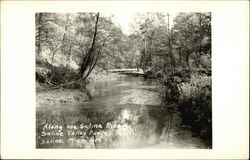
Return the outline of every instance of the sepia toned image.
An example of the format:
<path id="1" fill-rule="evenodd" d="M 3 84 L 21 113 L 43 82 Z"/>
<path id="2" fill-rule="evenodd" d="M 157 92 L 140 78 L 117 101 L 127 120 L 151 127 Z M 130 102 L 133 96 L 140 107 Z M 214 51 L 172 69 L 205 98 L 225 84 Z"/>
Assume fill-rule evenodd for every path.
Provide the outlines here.
<path id="1" fill-rule="evenodd" d="M 36 12 L 35 17 L 35 46 L 36 74 L 36 132 L 36 148 L 57 148 L 108 149 L 212 149 L 212 76 L 211 59 L 212 55 L 211 44 L 211 12 L 150 12 L 118 13 L 88 12 L 64 13 L 58 13 Z"/>

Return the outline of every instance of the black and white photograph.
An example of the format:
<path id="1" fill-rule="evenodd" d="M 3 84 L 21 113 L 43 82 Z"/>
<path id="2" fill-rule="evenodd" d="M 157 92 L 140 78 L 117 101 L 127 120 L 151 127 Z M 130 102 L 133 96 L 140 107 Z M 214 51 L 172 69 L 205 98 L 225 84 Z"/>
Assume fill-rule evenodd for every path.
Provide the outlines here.
<path id="1" fill-rule="evenodd" d="M 212 149 L 212 101 L 211 32 L 211 12 L 178 12 L 174 13 L 156 12 L 114 13 L 93 12 L 57 13 L 40 12 L 35 14 L 35 23 L 36 71 L 36 148 L 57 148 L 110 149 Z"/>
<path id="2" fill-rule="evenodd" d="M 85 1 L 77 0 L 39 0 L 33 1 L 1 0 L 0 7 L 1 30 L 0 37 L 1 84 L 0 133 L 0 159 L 249 159 L 249 1 L 201 1 L 197 0 L 181 1 L 159 0 L 161 1 L 129 0 L 110 1 L 102 0 Z"/>

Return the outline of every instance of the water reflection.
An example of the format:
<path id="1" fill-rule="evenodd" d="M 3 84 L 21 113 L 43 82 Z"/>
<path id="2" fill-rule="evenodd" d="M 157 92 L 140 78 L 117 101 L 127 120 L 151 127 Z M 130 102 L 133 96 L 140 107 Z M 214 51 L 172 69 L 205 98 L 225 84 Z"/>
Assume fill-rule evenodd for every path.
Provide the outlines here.
<path id="1" fill-rule="evenodd" d="M 158 82 L 151 80 L 146 80 L 136 77 L 124 77 L 123 79 L 116 81 L 90 83 L 87 87 L 92 97 L 90 102 L 79 105 L 69 106 L 70 105 L 50 106 L 44 106 L 37 109 L 37 148 L 205 148 L 204 144 L 198 139 L 193 137 L 189 131 L 185 130 L 180 127 L 180 117 L 174 107 L 169 107 L 165 105 L 159 92 L 163 86 Z M 62 131 L 63 136 L 51 135 L 47 134 L 53 131 L 58 135 L 55 125 L 63 127 Z M 50 126 L 55 129 L 49 129 L 44 126 Z"/>

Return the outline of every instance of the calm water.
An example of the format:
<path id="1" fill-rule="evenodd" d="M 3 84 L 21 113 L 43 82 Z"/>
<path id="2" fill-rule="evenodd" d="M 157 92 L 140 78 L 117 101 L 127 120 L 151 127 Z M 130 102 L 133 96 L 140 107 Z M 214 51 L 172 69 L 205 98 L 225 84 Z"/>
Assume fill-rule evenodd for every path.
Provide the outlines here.
<path id="1" fill-rule="evenodd" d="M 149 80 L 139 77 L 122 77 L 121 79 L 114 81 L 92 82 L 86 87 L 92 98 L 90 102 L 86 102 L 80 105 L 41 106 L 37 108 L 37 137 L 36 148 L 113 148 L 198 148 L 206 148 L 203 142 L 196 137 L 192 137 L 192 133 L 188 130 L 181 127 L 181 118 L 175 107 L 171 107 L 162 102 L 163 96 L 162 92 L 165 87 L 155 80 Z"/>

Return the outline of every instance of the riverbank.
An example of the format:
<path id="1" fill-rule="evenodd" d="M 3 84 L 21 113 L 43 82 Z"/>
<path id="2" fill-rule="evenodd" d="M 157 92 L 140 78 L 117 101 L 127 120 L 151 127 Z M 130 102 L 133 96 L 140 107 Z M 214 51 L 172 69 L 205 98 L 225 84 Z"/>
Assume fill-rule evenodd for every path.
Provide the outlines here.
<path id="1" fill-rule="evenodd" d="M 72 88 L 73 89 L 67 88 L 52 88 L 42 83 L 36 82 L 36 103 L 37 107 L 39 107 L 49 105 L 71 104 L 80 104 L 88 101 L 92 98 L 91 97 L 88 91 L 85 87 L 86 84 L 83 84 L 80 88 L 76 89 Z M 108 81 L 117 80 L 123 76 L 125 76 L 115 73 L 110 73 L 106 71 L 93 71 L 86 81 L 86 83 L 88 83 L 100 81 Z"/>
<path id="2" fill-rule="evenodd" d="M 37 107 L 40 107 L 49 105 L 68 104 L 80 104 L 89 100 L 90 99 L 86 91 L 75 90 L 69 89 L 51 89 L 53 90 L 48 90 L 38 91 L 36 94 L 36 103 Z"/>

